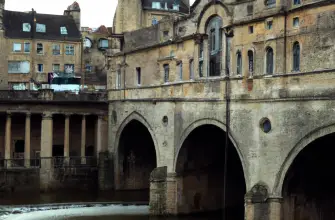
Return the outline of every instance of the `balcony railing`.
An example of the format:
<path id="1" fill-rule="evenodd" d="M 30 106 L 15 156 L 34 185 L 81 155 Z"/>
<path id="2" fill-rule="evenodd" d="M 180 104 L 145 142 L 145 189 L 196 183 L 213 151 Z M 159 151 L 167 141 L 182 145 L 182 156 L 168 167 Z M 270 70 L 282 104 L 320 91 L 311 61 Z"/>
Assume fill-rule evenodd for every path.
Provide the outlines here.
<path id="1" fill-rule="evenodd" d="M 44 101 L 67 102 L 107 102 L 107 93 L 102 91 L 103 92 L 81 92 L 77 93 L 65 92 L 55 92 L 50 89 L 42 89 L 37 91 L 21 90 L 0 90 L 0 101 L 16 102 L 29 101 Z"/>
<path id="2" fill-rule="evenodd" d="M 38 169 L 43 168 L 43 164 L 48 164 L 50 167 L 55 169 L 60 168 L 95 168 L 98 166 L 96 157 L 47 157 L 49 158 L 44 158 L 24 159 L 18 158 L 12 159 L 8 159 L 0 158 L 0 169 L 20 169 L 29 168 Z"/>

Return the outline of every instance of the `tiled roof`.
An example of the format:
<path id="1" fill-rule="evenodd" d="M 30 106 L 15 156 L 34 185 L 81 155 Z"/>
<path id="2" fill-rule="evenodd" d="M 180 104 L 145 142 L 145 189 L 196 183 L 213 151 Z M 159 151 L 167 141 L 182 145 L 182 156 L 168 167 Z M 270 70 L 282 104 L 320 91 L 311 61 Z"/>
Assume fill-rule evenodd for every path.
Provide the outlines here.
<path id="1" fill-rule="evenodd" d="M 142 0 L 142 4 L 143 8 L 150 8 L 152 7 L 152 3 L 155 2 L 167 3 L 169 9 L 170 8 L 171 10 L 172 6 L 176 0 Z M 184 13 L 188 13 L 189 11 L 188 6 L 181 0 L 179 0 L 180 8 L 180 12 Z"/>
<path id="2" fill-rule="evenodd" d="M 75 22 L 71 16 L 61 15 L 38 14 L 34 12 L 29 13 L 4 10 L 4 20 L 5 36 L 9 38 L 24 39 L 30 39 L 34 37 L 35 39 L 56 40 L 76 41 L 80 41 L 81 35 Z M 46 32 L 44 33 L 37 32 L 33 27 L 34 13 L 36 19 L 36 23 L 46 25 Z M 31 27 L 31 32 L 23 32 L 23 23 L 29 23 Z M 61 34 L 60 28 L 65 26 L 68 34 Z"/>

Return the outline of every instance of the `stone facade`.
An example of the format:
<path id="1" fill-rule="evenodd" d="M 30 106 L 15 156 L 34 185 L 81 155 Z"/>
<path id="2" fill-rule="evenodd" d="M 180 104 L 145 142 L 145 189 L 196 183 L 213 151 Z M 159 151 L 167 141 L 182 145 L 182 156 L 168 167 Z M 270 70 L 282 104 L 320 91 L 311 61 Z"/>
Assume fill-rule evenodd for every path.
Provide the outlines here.
<path id="1" fill-rule="evenodd" d="M 152 172 L 150 190 L 150 205 L 153 214 L 177 214 L 210 211 L 214 204 L 226 209 L 228 214 L 244 214 L 246 219 L 280 219 L 283 212 L 287 219 L 295 219 L 292 213 L 287 217 L 287 206 L 296 207 L 296 214 L 304 205 L 297 201 L 290 206 L 288 200 L 287 181 L 289 169 L 303 149 L 317 139 L 333 133 L 335 120 L 333 112 L 334 102 L 332 84 L 335 71 L 334 22 L 335 5 L 329 1 L 253 1 L 218 1 L 196 0 L 189 16 L 177 19 L 173 22 L 163 21 L 157 26 L 124 34 L 124 50 L 112 56 L 112 64 L 108 76 L 109 118 L 109 136 L 108 147 L 115 161 L 115 188 L 119 187 L 122 170 L 119 163 L 127 158 L 119 152 L 125 147 L 120 141 L 123 131 L 130 137 L 136 134 L 126 130 L 133 121 L 137 121 L 146 127 L 154 146 L 156 157 L 149 160 L 156 162 L 157 168 Z M 159 34 L 170 27 L 172 31 L 168 39 L 159 38 Z M 222 180 L 222 186 L 214 185 Z M 216 167 L 227 168 L 225 172 Z M 216 195 L 215 200 L 211 200 L 211 195 Z M 146 37 L 149 41 L 140 41 Z"/>

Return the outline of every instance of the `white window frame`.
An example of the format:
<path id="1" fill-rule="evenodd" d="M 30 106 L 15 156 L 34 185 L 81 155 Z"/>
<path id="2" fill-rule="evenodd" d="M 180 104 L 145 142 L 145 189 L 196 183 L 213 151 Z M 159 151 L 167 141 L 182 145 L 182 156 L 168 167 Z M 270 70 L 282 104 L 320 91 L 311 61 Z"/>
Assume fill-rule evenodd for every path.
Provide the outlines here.
<path id="1" fill-rule="evenodd" d="M 121 69 L 118 69 L 116 75 L 116 89 L 121 89 Z"/>
<path id="2" fill-rule="evenodd" d="M 30 53 L 31 51 L 31 43 L 29 42 L 24 42 L 23 47 L 24 54 L 25 53 Z M 24 50 L 27 48 L 24 46 L 29 45 L 29 51 Z"/>
<path id="3" fill-rule="evenodd" d="M 13 52 L 22 52 L 22 43 L 15 43 L 14 41 L 13 46 Z M 19 45 L 20 46 L 20 50 L 16 50 L 16 47 L 17 49 Z"/>
<path id="4" fill-rule="evenodd" d="M 9 74 L 29 74 L 30 72 L 30 62 L 28 61 L 17 61 L 12 60 L 8 61 L 8 75 Z M 16 63 L 19 67 L 20 68 L 16 70 L 18 71 L 12 71 L 10 67 L 9 69 L 9 66 L 12 64 L 10 63 Z M 21 66 L 22 68 L 22 64 L 23 64 L 26 63 L 28 67 L 27 70 L 28 71 L 22 71 Z"/>
<path id="5" fill-rule="evenodd" d="M 75 55 L 75 48 L 73 44 L 67 44 L 69 45 L 65 45 L 65 55 L 73 55 L 71 56 Z"/>
<path id="6" fill-rule="evenodd" d="M 52 71 L 57 73 L 58 72 L 60 72 L 60 64 L 52 64 Z M 55 69 L 55 68 L 53 67 L 58 66 L 58 70 L 56 72 Z"/>
<path id="7" fill-rule="evenodd" d="M 43 43 L 37 43 L 36 46 L 36 53 L 39 55 L 43 55 L 44 53 L 44 47 Z M 42 49 L 41 52 L 38 52 L 39 45 L 40 45 Z"/>
<path id="8" fill-rule="evenodd" d="M 59 44 L 53 44 L 52 47 L 52 54 L 55 56 L 61 55 L 61 45 Z M 54 53 L 55 49 L 54 50 L 55 46 L 58 46 L 59 48 L 59 54 L 56 54 Z"/>

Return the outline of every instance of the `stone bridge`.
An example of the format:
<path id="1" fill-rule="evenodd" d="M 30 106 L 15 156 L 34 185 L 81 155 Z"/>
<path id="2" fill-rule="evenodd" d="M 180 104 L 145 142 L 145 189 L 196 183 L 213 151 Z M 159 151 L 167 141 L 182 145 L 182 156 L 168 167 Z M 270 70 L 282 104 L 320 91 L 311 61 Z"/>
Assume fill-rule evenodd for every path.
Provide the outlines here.
<path id="1" fill-rule="evenodd" d="M 119 190 L 142 189 L 150 189 L 150 200 L 152 214 L 177 214 L 216 210 L 225 208 L 228 216 L 234 216 L 234 219 L 243 219 L 244 213 L 247 219 L 290 219 L 320 219 L 314 216 L 320 209 L 327 213 L 334 202 L 334 182 L 333 161 L 335 134 L 335 108 L 334 70 L 285 75 L 259 76 L 250 79 L 239 77 L 205 79 L 174 83 L 157 86 L 109 91 L 109 150 L 114 158 L 114 187 Z"/>

